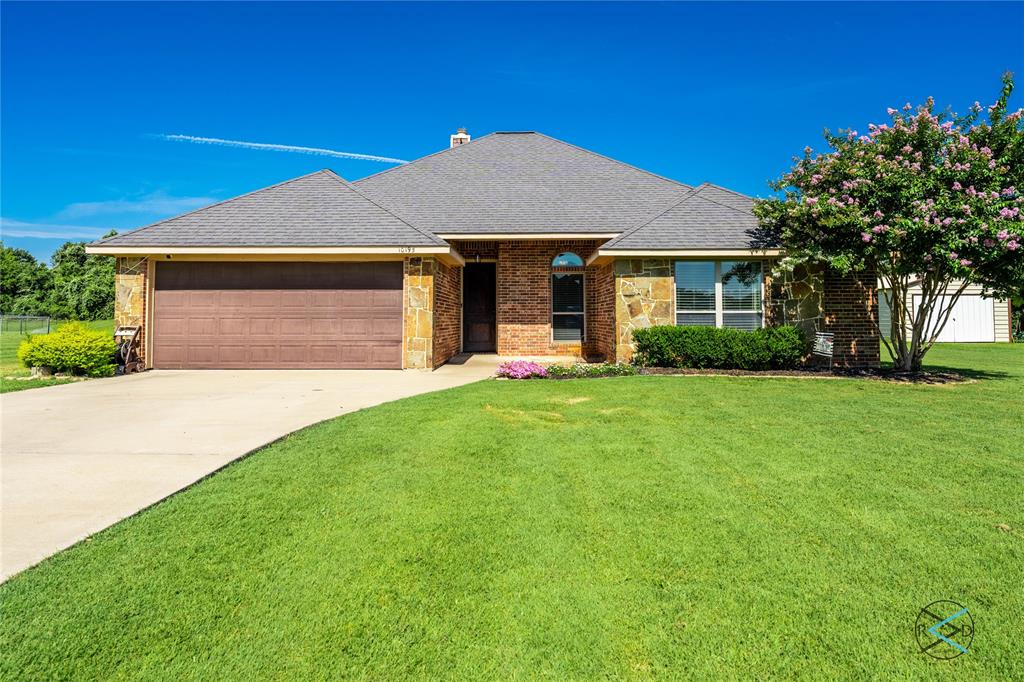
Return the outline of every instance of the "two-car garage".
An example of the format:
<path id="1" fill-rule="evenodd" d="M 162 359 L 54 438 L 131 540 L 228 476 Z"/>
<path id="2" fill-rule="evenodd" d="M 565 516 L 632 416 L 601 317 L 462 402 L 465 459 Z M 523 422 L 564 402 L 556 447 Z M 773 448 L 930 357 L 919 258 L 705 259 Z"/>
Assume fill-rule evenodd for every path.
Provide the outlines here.
<path id="1" fill-rule="evenodd" d="M 462 260 L 443 239 L 414 226 L 369 198 L 331 171 L 324 169 L 88 245 L 87 253 L 117 256 L 115 320 L 119 326 L 142 327 L 141 355 L 147 368 L 174 369 L 367 369 L 432 367 L 428 328 L 415 338 L 417 349 L 404 348 L 403 333 L 420 331 L 420 319 L 430 320 L 422 297 L 416 301 L 415 329 L 406 329 L 404 292 L 405 264 L 414 259 Z M 418 294 L 430 288 L 416 287 Z"/>
<path id="2" fill-rule="evenodd" d="M 402 368 L 402 263 L 398 261 L 362 262 L 236 262 L 170 261 L 156 263 L 153 293 L 152 367 L 168 369 L 201 368 Z"/>

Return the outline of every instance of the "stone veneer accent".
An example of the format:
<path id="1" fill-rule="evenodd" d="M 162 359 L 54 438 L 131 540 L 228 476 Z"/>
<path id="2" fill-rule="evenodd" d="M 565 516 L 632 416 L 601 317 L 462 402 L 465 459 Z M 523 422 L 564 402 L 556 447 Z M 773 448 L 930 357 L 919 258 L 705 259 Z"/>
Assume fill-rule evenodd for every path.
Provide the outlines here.
<path id="1" fill-rule="evenodd" d="M 432 257 L 411 257 L 404 260 L 403 312 L 404 316 L 403 367 L 411 369 L 433 369 L 445 363 L 460 350 L 461 300 L 461 268 L 450 267 Z"/>
<path id="2" fill-rule="evenodd" d="M 148 257 L 118 257 L 116 262 L 114 316 L 115 326 L 142 326 L 140 338 L 140 355 L 144 363 L 146 362 L 146 337 L 148 333 L 146 326 L 148 279 Z"/>
<path id="3" fill-rule="evenodd" d="M 799 327 L 810 339 L 815 332 L 823 330 L 825 322 L 824 276 L 822 267 L 809 267 L 801 265 L 790 271 L 781 272 L 777 274 L 771 272 L 771 263 L 765 263 L 765 319 L 767 325 L 774 326 L 789 324 Z"/>
<path id="4" fill-rule="evenodd" d="M 671 259 L 619 259 L 614 262 L 615 329 L 614 355 L 616 362 L 630 362 L 635 349 L 632 338 L 633 330 L 658 325 L 674 325 L 674 283 Z"/>
<path id="5" fill-rule="evenodd" d="M 404 260 L 403 297 L 404 330 L 403 335 L 403 368 L 433 368 L 433 319 L 434 297 L 434 269 L 436 262 L 433 258 L 410 257 Z"/>

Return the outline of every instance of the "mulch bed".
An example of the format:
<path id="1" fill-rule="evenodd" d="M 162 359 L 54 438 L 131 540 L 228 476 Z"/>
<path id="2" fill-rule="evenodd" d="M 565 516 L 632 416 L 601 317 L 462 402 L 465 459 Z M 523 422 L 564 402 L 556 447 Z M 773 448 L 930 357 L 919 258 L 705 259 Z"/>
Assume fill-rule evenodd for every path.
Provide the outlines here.
<path id="1" fill-rule="evenodd" d="M 788 370 L 772 370 L 758 371 L 721 369 L 661 368 L 650 367 L 638 369 L 638 374 L 643 375 L 723 376 L 777 378 L 789 377 L 800 378 L 854 378 L 885 381 L 909 384 L 948 384 L 973 383 L 975 380 L 954 372 L 924 372 L 912 373 L 898 372 L 888 369 L 850 369 L 817 367 Z"/>

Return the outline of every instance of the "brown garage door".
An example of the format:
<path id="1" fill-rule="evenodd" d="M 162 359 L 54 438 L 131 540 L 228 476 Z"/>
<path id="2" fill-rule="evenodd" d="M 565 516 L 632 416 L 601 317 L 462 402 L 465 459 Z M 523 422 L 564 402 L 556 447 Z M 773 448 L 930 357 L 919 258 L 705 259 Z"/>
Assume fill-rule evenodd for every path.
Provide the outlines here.
<path id="1" fill-rule="evenodd" d="M 161 262 L 157 264 L 154 296 L 153 365 L 158 368 L 400 368 L 402 339 L 402 267 L 400 262 L 347 263 L 268 263 Z"/>

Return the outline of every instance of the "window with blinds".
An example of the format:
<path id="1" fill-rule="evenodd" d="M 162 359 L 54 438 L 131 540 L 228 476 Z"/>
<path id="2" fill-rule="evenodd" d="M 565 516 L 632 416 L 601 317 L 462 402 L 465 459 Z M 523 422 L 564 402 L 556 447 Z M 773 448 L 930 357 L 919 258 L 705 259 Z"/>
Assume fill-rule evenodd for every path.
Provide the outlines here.
<path id="1" fill-rule="evenodd" d="M 677 261 L 675 269 L 677 324 L 683 325 L 716 326 L 716 263 L 709 261 Z"/>
<path id="2" fill-rule="evenodd" d="M 582 342 L 585 337 L 585 310 L 583 261 L 578 255 L 568 252 L 557 255 L 552 262 L 553 271 L 551 280 L 552 298 L 552 337 L 554 342 Z"/>
<path id="3" fill-rule="evenodd" d="M 762 294 L 763 273 L 761 261 L 677 261 L 675 265 L 676 300 L 676 324 L 683 325 L 714 326 L 751 330 L 763 327 Z"/>
<path id="4" fill-rule="evenodd" d="M 721 261 L 719 265 L 722 295 L 722 326 L 746 330 L 750 331 L 762 327 L 762 264 L 758 261 Z"/>

